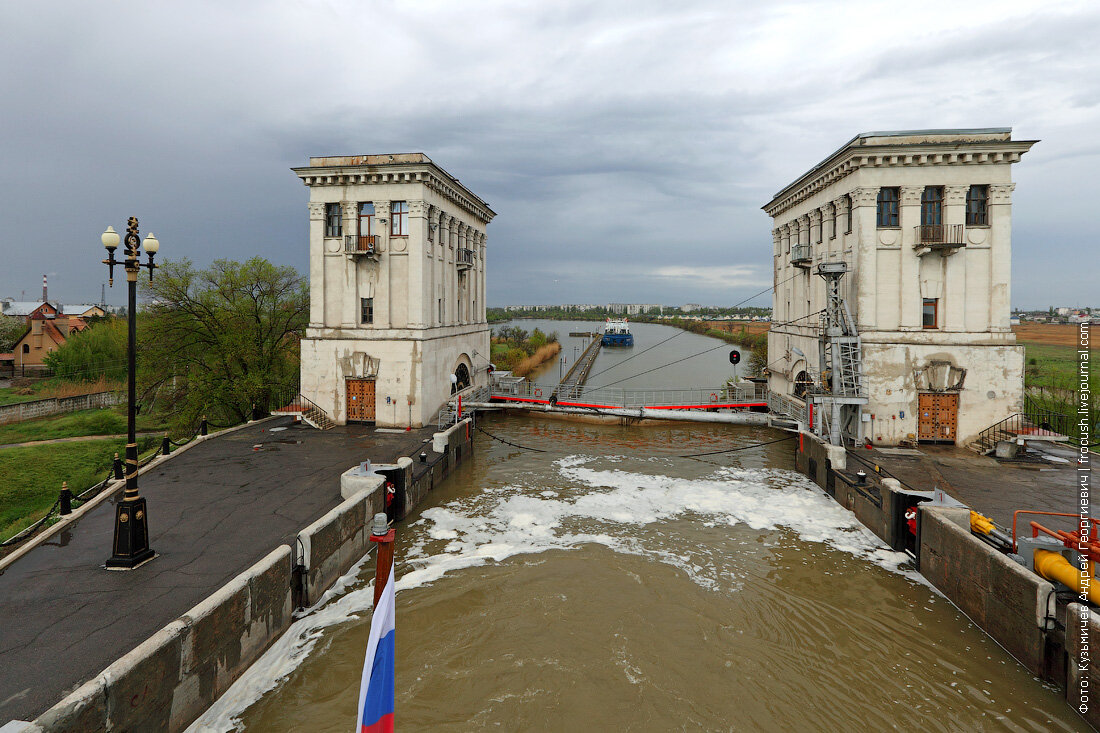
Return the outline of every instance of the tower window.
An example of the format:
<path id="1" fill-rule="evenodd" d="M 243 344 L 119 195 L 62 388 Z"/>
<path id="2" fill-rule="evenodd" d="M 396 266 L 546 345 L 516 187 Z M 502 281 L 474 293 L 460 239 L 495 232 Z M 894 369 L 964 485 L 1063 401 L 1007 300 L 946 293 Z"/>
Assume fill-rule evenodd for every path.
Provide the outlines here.
<path id="1" fill-rule="evenodd" d="M 926 329 L 933 329 L 938 328 L 938 299 L 934 298 L 924 298 L 922 312 L 922 326 Z"/>
<path id="2" fill-rule="evenodd" d="M 394 201 L 391 206 L 391 236 L 408 236 L 408 204 L 404 201 Z"/>
<path id="3" fill-rule="evenodd" d="M 942 218 L 943 188 L 936 186 L 928 186 L 923 190 L 921 201 L 921 222 L 922 226 L 940 226 L 943 222 Z"/>
<path id="4" fill-rule="evenodd" d="M 373 323 L 373 298 L 361 298 L 361 323 L 365 324 L 369 324 Z"/>
<path id="5" fill-rule="evenodd" d="M 986 185 L 973 185 L 968 188 L 966 203 L 966 224 L 969 226 L 983 226 L 988 225 L 988 201 L 989 187 Z"/>
<path id="6" fill-rule="evenodd" d="M 885 187 L 880 189 L 877 201 L 877 226 L 881 228 L 884 227 L 895 227 L 899 226 L 899 188 L 895 187 Z"/>
<path id="7" fill-rule="evenodd" d="M 338 203 L 329 203 L 325 205 L 325 237 L 337 237 L 342 236 L 342 220 L 341 205 Z"/>
<path id="8" fill-rule="evenodd" d="M 375 209 L 373 203 L 369 202 L 363 202 L 359 204 L 359 236 L 369 236 L 373 234 L 373 220 L 375 213 Z"/>

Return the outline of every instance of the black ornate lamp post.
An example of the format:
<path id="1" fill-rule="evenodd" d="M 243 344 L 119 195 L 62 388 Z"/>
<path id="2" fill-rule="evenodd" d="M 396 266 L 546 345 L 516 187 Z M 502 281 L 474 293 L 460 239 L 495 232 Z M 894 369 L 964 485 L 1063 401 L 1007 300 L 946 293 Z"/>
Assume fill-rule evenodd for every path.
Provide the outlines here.
<path id="1" fill-rule="evenodd" d="M 138 453 L 136 437 L 136 291 L 138 274 L 143 267 L 148 269 L 151 282 L 155 266 L 153 260 L 160 244 L 151 232 L 142 243 L 139 238 L 137 217 L 129 217 L 125 240 L 125 259 L 115 260 L 115 252 L 120 240 L 120 235 L 109 226 L 100 239 L 110 255 L 103 261 L 109 267 L 109 282 L 113 286 L 114 265 L 124 265 L 128 286 L 128 438 L 125 453 L 125 468 L 126 484 L 123 499 L 117 504 L 112 556 L 105 564 L 108 569 L 132 569 L 152 559 L 156 555 L 149 545 L 147 512 L 145 499 L 139 495 L 137 483 L 138 473 Z M 139 262 L 141 245 L 148 254 L 148 263 Z"/>

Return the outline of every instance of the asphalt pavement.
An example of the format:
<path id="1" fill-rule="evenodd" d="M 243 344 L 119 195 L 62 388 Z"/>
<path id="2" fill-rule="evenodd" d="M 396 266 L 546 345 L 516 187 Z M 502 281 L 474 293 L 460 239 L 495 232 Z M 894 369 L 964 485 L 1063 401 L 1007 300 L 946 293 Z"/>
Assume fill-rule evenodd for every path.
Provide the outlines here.
<path id="1" fill-rule="evenodd" d="M 235 432 L 207 440 L 141 476 L 138 488 L 148 501 L 151 546 L 159 556 L 136 570 L 120 572 L 103 569 L 111 549 L 115 505 L 120 492 L 0 572 L 0 726 L 12 719 L 31 720 L 281 544 L 292 544 L 296 533 L 340 502 L 339 474 L 361 461 L 392 462 L 399 456 L 418 453 L 432 429 L 398 433 L 378 433 L 370 426 L 344 426 L 325 431 L 293 425 L 290 417 L 264 421 Z"/>

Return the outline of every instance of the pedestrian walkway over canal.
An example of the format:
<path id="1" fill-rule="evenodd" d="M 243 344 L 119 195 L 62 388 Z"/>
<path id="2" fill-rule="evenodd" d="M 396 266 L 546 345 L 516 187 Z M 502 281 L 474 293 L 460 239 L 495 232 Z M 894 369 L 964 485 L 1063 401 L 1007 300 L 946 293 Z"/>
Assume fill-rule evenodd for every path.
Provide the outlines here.
<path id="1" fill-rule="evenodd" d="M 114 501 L 107 501 L 0 572 L 0 725 L 16 718 L 29 721 L 280 545 L 292 542 L 299 531 L 341 502 L 339 475 L 365 458 L 383 462 L 418 453 L 433 431 L 427 429 L 401 433 L 381 433 L 368 426 L 347 426 L 324 431 L 293 425 L 291 417 L 266 420 L 223 436 L 215 436 L 141 475 L 140 490 L 148 499 L 152 547 L 159 557 L 131 572 L 108 572 L 102 567 L 110 552 L 114 519 Z"/>

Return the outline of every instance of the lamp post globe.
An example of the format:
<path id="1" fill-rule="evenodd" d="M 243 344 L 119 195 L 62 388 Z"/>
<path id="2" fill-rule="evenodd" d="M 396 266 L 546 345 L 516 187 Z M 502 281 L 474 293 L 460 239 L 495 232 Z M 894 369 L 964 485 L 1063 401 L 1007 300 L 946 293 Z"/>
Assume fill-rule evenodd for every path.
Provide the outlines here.
<path id="1" fill-rule="evenodd" d="M 108 226 L 101 236 L 101 241 L 103 245 L 109 252 L 113 252 L 117 247 L 120 241 L 120 235 L 114 230 L 113 226 Z"/>

